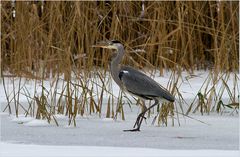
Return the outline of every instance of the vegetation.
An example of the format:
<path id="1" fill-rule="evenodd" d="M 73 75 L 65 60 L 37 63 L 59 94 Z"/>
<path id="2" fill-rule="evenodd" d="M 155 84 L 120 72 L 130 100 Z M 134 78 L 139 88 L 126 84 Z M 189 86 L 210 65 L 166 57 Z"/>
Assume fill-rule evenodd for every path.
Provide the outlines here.
<path id="1" fill-rule="evenodd" d="M 102 116 L 103 94 L 108 92 L 106 116 L 114 118 L 119 115 L 124 119 L 123 105 L 132 103 L 129 99 L 123 101 L 124 94 L 119 93 L 119 97 L 113 95 L 110 79 L 107 74 L 108 64 L 111 57 L 110 53 L 103 53 L 104 50 L 96 49 L 90 47 L 98 41 L 109 39 L 119 39 L 125 46 L 127 55 L 123 63 L 143 70 L 147 70 L 154 74 L 157 69 L 162 76 L 165 69 L 171 70 L 172 74 L 170 78 L 168 88 L 176 97 L 179 101 L 180 109 L 186 103 L 178 89 L 182 71 L 187 71 L 192 75 L 194 70 L 204 69 L 210 71 L 209 76 L 203 85 L 195 99 L 189 106 L 188 110 L 185 114 L 198 110 L 202 113 L 209 112 L 213 110 L 219 112 L 225 107 L 236 109 L 239 108 L 238 101 L 238 83 L 239 79 L 237 75 L 239 67 L 239 3 L 230 1 L 190 2 L 148 2 L 144 1 L 134 2 L 82 2 L 78 1 L 70 2 L 47 2 L 43 1 L 35 2 L 1 2 L 1 72 L 3 79 L 3 84 L 5 88 L 4 77 L 9 77 L 6 72 L 11 73 L 11 77 L 27 78 L 36 82 L 42 81 L 42 95 L 31 94 L 20 78 L 18 84 L 12 84 L 14 91 L 5 93 L 8 101 L 7 109 L 12 113 L 10 103 L 14 104 L 17 116 L 20 108 L 24 110 L 25 115 L 29 114 L 37 118 L 54 119 L 54 114 L 59 113 L 69 116 L 69 124 L 74 123 L 77 115 L 96 113 Z M 166 117 L 174 115 L 174 105 L 170 104 L 159 109 L 158 123 L 162 122 L 166 124 Z M 228 88 L 227 82 L 230 72 L 235 73 L 234 90 Z M 222 94 L 226 89 L 232 102 L 228 104 L 222 104 Z M 29 107 L 25 107 L 19 103 L 19 95 L 25 95 L 28 99 Z M 51 89 L 46 89 L 43 80 L 51 78 Z M 220 82 L 222 86 L 221 91 L 217 93 L 214 86 Z M 62 81 L 62 92 L 57 91 L 58 83 Z M 99 92 L 95 93 L 96 87 L 101 87 Z M 37 105 L 37 111 L 33 108 Z M 213 88 L 205 88 L 211 86 Z"/>

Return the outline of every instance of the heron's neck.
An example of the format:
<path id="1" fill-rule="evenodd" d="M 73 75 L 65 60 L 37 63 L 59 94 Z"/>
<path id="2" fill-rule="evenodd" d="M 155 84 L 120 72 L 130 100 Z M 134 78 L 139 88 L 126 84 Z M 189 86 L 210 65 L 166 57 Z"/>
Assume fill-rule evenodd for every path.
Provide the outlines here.
<path id="1" fill-rule="evenodd" d="M 113 56 L 110 67 L 111 73 L 112 76 L 115 82 L 119 85 L 121 84 L 121 80 L 119 79 L 120 65 L 122 59 L 124 55 L 124 49 L 125 48 L 121 47 L 117 50 L 116 55 Z"/>

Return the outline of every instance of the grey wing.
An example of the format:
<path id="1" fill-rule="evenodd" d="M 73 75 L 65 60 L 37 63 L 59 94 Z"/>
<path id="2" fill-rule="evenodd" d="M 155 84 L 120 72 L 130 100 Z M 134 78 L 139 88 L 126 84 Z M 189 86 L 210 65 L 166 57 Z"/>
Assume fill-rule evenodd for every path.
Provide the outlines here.
<path id="1" fill-rule="evenodd" d="M 119 77 L 123 84 L 125 89 L 129 92 L 133 94 L 141 97 L 147 99 L 152 99 L 158 97 L 163 98 L 169 101 L 174 102 L 174 98 L 167 90 L 162 87 L 154 80 L 143 73 L 136 70 L 130 67 L 122 67 L 122 68 L 119 74 Z"/>

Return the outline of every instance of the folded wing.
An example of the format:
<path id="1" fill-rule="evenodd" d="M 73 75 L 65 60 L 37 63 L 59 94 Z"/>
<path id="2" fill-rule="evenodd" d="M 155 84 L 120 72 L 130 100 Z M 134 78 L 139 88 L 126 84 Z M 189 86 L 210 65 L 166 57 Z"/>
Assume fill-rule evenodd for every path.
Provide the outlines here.
<path id="1" fill-rule="evenodd" d="M 122 67 L 122 68 L 119 74 L 119 77 L 122 82 L 125 89 L 129 92 L 133 94 L 141 97 L 145 99 L 150 99 L 157 98 L 157 97 L 165 99 L 171 102 L 174 102 L 175 99 L 172 94 L 171 94 L 159 84 L 154 80 L 148 76 L 143 73 L 136 70 L 130 67 Z"/>

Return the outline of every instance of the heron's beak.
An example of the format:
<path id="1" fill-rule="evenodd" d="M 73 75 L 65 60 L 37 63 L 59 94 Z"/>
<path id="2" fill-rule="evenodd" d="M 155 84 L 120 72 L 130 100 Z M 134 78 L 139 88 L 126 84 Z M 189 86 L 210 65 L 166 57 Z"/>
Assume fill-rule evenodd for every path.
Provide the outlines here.
<path id="1" fill-rule="evenodd" d="M 96 45 L 92 45 L 92 47 L 99 47 L 109 49 L 116 49 L 116 47 L 115 47 L 108 42 L 106 41 L 102 41 L 98 42 Z"/>
<path id="2" fill-rule="evenodd" d="M 99 42 L 97 42 L 96 45 L 92 45 L 92 47 L 96 47 L 107 48 L 109 44 L 107 42 L 103 41 Z"/>

